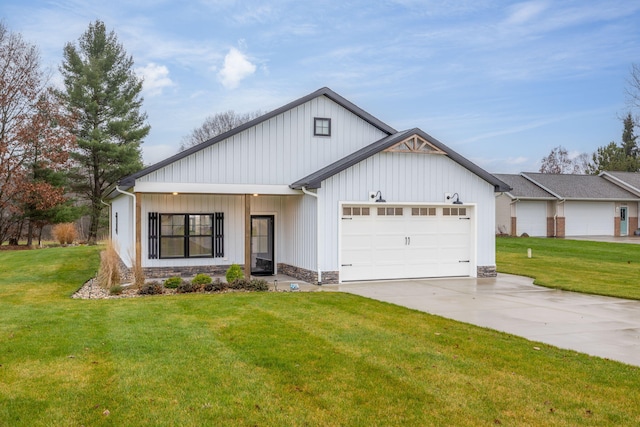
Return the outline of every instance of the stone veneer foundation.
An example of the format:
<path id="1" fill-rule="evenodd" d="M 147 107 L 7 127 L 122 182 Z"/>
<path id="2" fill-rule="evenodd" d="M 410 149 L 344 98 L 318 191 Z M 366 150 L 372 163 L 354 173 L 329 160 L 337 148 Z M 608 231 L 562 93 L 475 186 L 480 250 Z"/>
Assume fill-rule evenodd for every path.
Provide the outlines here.
<path id="1" fill-rule="evenodd" d="M 282 263 L 278 263 L 278 273 L 293 277 L 311 284 L 318 284 L 318 277 L 317 272 L 302 268 Z M 337 284 L 339 281 L 339 272 L 335 271 L 322 271 L 322 284 Z"/>
<path id="2" fill-rule="evenodd" d="M 477 277 L 480 278 L 487 278 L 496 277 L 497 275 L 496 266 L 478 266 L 477 269 Z"/>
<path id="3" fill-rule="evenodd" d="M 143 268 L 144 276 L 149 279 L 165 278 L 177 276 L 182 277 L 190 277 L 200 273 L 204 273 L 213 276 L 225 276 L 227 269 L 231 266 L 221 265 L 215 266 L 179 267 L 151 267 Z M 286 264 L 278 263 L 278 273 L 286 275 L 311 284 L 318 284 L 317 276 L 317 272 L 302 268 L 293 266 Z M 481 278 L 496 277 L 497 274 L 495 266 L 477 266 L 477 277 Z M 322 284 L 335 284 L 339 283 L 339 271 L 322 271 Z M 120 260 L 120 270 L 124 281 L 133 281 L 132 269 L 129 268 Z"/>

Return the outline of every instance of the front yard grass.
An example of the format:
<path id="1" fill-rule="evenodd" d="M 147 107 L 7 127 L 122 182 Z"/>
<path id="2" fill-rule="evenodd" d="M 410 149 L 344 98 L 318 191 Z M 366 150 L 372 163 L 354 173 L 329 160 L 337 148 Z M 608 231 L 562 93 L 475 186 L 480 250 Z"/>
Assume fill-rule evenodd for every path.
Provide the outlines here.
<path id="1" fill-rule="evenodd" d="M 15 426 L 201 425 L 262 426 L 343 426 L 444 425 L 467 426 L 510 425 L 563 426 L 640 425 L 640 368 L 596 358 L 376 301 L 342 293 L 242 293 L 215 295 L 184 295 L 105 300 L 72 300 L 68 296 L 96 272 L 98 248 L 83 247 L 0 253 L 0 425 Z"/>
<path id="2" fill-rule="evenodd" d="M 497 268 L 498 272 L 527 276 L 535 279 L 534 283 L 547 287 L 586 293 L 640 300 L 640 245 L 632 244 L 541 238 L 522 238 L 500 237 L 496 239 L 496 254 Z M 532 248 L 532 258 L 527 257 L 527 248 Z"/>

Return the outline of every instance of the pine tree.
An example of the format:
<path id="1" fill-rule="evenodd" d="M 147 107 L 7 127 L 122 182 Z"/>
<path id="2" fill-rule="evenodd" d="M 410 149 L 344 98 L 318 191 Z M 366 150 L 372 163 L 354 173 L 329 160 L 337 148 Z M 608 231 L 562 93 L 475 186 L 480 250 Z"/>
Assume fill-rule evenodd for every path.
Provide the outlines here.
<path id="1" fill-rule="evenodd" d="M 607 146 L 599 147 L 593 155 L 593 162 L 591 172 L 596 174 L 605 171 L 620 171 L 637 172 L 640 168 L 640 153 L 636 143 L 637 137 L 634 133 L 635 122 L 630 112 L 623 120 L 623 126 L 622 141 L 619 146 L 614 142 L 609 143 Z"/>
<path id="2" fill-rule="evenodd" d="M 622 136 L 622 146 L 624 151 L 626 155 L 636 158 L 638 157 L 637 137 L 634 132 L 635 122 L 631 113 L 628 113 L 626 117 L 623 120 L 624 129 Z"/>
<path id="3" fill-rule="evenodd" d="M 133 59 L 126 52 L 113 31 L 107 33 L 104 22 L 96 20 L 79 39 L 77 45 L 68 42 L 64 49 L 64 58 L 60 70 L 64 78 L 65 92 L 59 93 L 77 117 L 78 123 L 74 130 L 79 148 L 71 154 L 76 166 L 72 176 L 73 188 L 89 202 L 90 216 L 89 243 L 95 243 L 106 190 L 122 177 L 135 172 L 142 168 L 140 145 L 149 132 L 150 127 L 146 122 L 147 115 L 141 111 L 143 99 L 140 95 L 142 88 L 142 80 L 136 76 L 133 70 Z"/>

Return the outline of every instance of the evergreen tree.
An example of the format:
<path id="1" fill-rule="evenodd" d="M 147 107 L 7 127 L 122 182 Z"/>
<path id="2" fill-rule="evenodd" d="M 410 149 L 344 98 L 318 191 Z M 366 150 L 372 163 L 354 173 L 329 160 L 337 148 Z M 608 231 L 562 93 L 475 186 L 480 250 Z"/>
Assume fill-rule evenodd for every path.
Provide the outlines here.
<path id="1" fill-rule="evenodd" d="M 77 45 L 68 42 L 64 49 L 64 58 L 60 70 L 64 79 L 65 91 L 60 93 L 71 111 L 76 114 L 78 124 L 73 130 L 77 138 L 78 149 L 71 153 L 76 167 L 72 176 L 73 188 L 89 202 L 90 217 L 89 242 L 94 244 L 97 238 L 99 221 L 103 206 L 101 201 L 109 187 L 113 185 L 122 177 L 140 170 L 142 166 L 140 145 L 149 132 L 150 127 L 146 122 L 147 115 L 141 111 L 143 99 L 140 95 L 143 81 L 135 75 L 133 69 L 134 61 L 126 52 L 113 31 L 108 33 L 103 22 L 96 20 L 79 39 Z"/>
<path id="2" fill-rule="evenodd" d="M 593 161 L 590 172 L 596 174 L 605 171 L 618 171 L 637 172 L 640 168 L 640 153 L 636 143 L 637 137 L 634 133 L 635 122 L 630 112 L 623 120 L 624 129 L 622 135 L 622 143 L 619 145 L 614 142 L 610 142 L 607 146 L 599 147 L 593 155 Z"/>
<path id="3" fill-rule="evenodd" d="M 630 112 L 626 116 L 623 120 L 624 128 L 622 136 L 622 147 L 624 151 L 626 156 L 630 156 L 636 158 L 638 157 L 638 149 L 636 141 L 637 137 L 634 132 L 635 122 Z"/>

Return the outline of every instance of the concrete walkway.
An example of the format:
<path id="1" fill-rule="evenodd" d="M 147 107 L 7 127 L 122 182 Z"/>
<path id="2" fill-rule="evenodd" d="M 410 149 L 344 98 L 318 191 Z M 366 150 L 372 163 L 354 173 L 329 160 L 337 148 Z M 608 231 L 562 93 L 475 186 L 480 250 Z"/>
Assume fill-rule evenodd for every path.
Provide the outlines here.
<path id="1" fill-rule="evenodd" d="M 555 290 L 533 285 L 531 279 L 519 276 L 499 274 L 497 278 L 485 279 L 462 278 L 458 279 L 432 279 L 352 283 L 322 286 L 323 290 L 337 290 L 399 305 L 460 321 L 505 332 L 532 340 L 638 366 L 640 366 L 640 301 L 634 301 Z"/>

